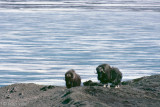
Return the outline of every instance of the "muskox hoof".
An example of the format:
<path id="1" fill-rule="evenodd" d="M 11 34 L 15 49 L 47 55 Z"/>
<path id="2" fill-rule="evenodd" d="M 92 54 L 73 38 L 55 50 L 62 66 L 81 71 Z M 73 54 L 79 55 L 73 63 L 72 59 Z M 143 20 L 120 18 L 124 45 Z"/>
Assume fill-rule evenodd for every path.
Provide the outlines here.
<path id="1" fill-rule="evenodd" d="M 114 87 L 116 88 L 114 89 L 120 88 L 120 86 L 118 85 Z"/>
<path id="2" fill-rule="evenodd" d="M 110 84 L 104 84 L 103 87 L 106 88 L 110 88 Z"/>
<path id="3" fill-rule="evenodd" d="M 110 88 L 110 85 L 108 85 L 107 88 Z"/>

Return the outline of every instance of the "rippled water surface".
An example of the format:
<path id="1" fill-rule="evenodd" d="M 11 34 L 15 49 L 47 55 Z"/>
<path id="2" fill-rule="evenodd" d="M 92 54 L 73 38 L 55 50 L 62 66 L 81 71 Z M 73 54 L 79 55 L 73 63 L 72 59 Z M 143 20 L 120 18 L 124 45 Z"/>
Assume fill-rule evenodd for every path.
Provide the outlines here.
<path id="1" fill-rule="evenodd" d="M 97 82 L 97 75 L 94 73 L 97 66 L 104 63 L 108 63 L 112 66 L 118 67 L 123 74 L 123 80 L 132 79 L 134 78 L 156 74 L 160 74 L 160 21 L 159 2 L 149 0 L 141 3 L 134 1 L 126 2 L 118 0 L 114 0 L 106 4 L 105 0 L 102 2 L 95 2 L 90 3 L 82 1 L 77 2 L 73 1 L 68 2 L 64 1 L 48 2 L 7 2 L 1 1 L 0 4 L 0 85 L 5 85 L 22 82 L 23 83 L 30 83 L 30 82 L 49 85 L 65 85 L 64 76 L 65 72 L 70 69 L 75 69 L 77 73 L 81 76 L 83 82 L 90 79 Z M 35 8 L 31 7 L 34 5 L 38 7 Z"/>

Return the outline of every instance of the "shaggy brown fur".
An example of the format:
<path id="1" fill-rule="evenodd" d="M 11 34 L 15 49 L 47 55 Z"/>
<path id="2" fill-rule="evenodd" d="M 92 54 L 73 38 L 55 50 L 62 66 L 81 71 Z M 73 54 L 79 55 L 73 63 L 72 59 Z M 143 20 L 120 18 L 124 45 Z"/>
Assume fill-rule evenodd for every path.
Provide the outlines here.
<path id="1" fill-rule="evenodd" d="M 111 84 L 117 86 L 121 85 L 122 75 L 122 74 L 119 70 L 118 68 L 112 67 L 110 65 L 106 64 L 101 64 L 103 65 L 100 65 L 96 68 L 98 76 L 99 77 L 97 77 L 100 82 L 104 84 L 113 83 Z"/>
<path id="2" fill-rule="evenodd" d="M 81 79 L 79 75 L 75 73 L 76 72 L 72 69 L 68 71 L 65 73 L 65 75 L 66 87 L 69 88 L 79 86 L 81 85 Z"/>

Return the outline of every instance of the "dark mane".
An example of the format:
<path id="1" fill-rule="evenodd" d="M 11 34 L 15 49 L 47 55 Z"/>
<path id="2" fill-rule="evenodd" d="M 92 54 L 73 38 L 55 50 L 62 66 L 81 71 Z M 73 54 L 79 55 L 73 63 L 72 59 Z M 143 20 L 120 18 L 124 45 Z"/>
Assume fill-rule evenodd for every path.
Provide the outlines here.
<path id="1" fill-rule="evenodd" d="M 72 69 L 68 71 L 65 73 L 65 75 L 66 87 L 69 88 L 79 86 L 81 85 L 81 79 L 79 75 L 77 74 L 76 74 L 75 70 Z"/>

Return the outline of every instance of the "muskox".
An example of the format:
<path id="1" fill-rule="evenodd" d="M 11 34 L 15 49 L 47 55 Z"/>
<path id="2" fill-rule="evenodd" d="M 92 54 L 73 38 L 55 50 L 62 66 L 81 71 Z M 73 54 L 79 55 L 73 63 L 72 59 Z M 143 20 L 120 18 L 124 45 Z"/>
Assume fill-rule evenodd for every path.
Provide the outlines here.
<path id="1" fill-rule="evenodd" d="M 66 87 L 69 88 L 79 86 L 81 85 L 81 79 L 79 75 L 77 74 L 76 73 L 73 69 L 70 70 L 65 73 L 65 75 Z"/>
<path id="2" fill-rule="evenodd" d="M 97 77 L 100 82 L 100 83 L 105 84 L 106 84 L 109 86 L 107 87 L 111 87 L 108 85 L 108 83 L 112 83 L 113 86 L 114 84 L 115 88 L 118 88 L 119 86 L 120 84 L 121 86 L 122 74 L 119 70 L 118 68 L 112 67 L 110 65 L 106 64 L 101 64 L 103 65 L 99 65 L 96 69 L 98 76 L 99 77 Z M 106 85 L 103 86 L 105 87 Z"/>

